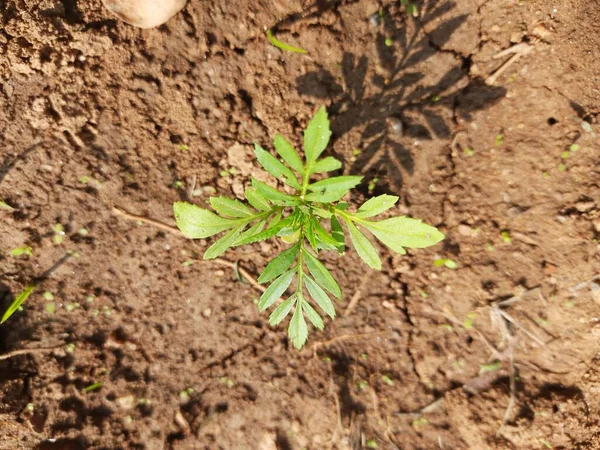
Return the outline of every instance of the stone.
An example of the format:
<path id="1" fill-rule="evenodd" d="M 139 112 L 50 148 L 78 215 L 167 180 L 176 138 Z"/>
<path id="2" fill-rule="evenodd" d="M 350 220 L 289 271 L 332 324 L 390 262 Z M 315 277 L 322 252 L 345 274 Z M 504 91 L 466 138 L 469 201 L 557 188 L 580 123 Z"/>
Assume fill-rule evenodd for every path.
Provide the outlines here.
<path id="1" fill-rule="evenodd" d="M 165 23 L 185 7 L 187 0 L 103 0 L 104 6 L 115 15 L 125 22 L 140 28 L 146 29 L 157 27 Z"/>

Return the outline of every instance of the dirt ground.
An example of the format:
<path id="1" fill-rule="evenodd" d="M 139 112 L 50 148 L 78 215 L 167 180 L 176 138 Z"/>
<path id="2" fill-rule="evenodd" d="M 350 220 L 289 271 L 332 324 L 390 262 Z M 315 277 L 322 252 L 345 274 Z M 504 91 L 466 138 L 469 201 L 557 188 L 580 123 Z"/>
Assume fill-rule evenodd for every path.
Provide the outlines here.
<path id="1" fill-rule="evenodd" d="M 158 29 L 140 30 L 114 19 L 97 0 L 1 0 L 0 4 L 0 198 L 14 209 L 0 209 L 0 312 L 33 280 L 40 284 L 21 310 L 0 328 L 0 355 L 23 349 L 43 349 L 0 359 L 0 449 L 255 449 L 259 450 L 370 449 L 435 450 L 600 449 L 600 124 L 600 3 L 596 0 L 426 0 L 417 3 L 419 14 L 414 18 L 399 2 L 367 0 L 189 2 L 183 12 Z M 251 151 L 253 141 L 267 146 L 278 131 L 298 143 L 303 126 L 321 104 L 329 108 L 335 140 L 328 152 L 344 161 L 343 174 L 364 174 L 367 180 L 349 201 L 353 206 L 373 193 L 392 193 L 402 197 L 393 214 L 408 214 L 438 226 L 448 237 L 438 246 L 400 256 L 382 250 L 384 270 L 367 271 L 353 251 L 325 257 L 345 293 L 336 320 L 312 335 L 302 352 L 290 346 L 283 326 L 271 329 L 254 303 L 260 293 L 224 264 L 199 261 L 207 242 L 190 242 L 172 231 L 172 202 L 183 199 L 205 206 L 209 194 L 238 195 L 258 168 Z M 229 251 L 224 257 L 256 276 L 282 244 L 274 241 Z M 308 49 L 308 54 L 284 53 L 266 40 L 264 30 L 272 27 L 280 40 Z M 12 248 L 31 246 L 32 256 L 11 256 Z M 440 257 L 455 261 L 456 269 L 433 265 Z"/>

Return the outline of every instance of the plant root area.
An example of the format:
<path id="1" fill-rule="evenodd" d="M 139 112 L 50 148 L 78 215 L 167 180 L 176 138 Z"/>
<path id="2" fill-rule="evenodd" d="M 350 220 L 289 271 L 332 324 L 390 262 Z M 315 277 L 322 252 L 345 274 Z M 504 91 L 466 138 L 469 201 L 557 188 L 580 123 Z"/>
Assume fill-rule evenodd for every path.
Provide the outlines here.
<path id="1" fill-rule="evenodd" d="M 96 0 L 7 0 L 0 3 L 0 271 L 0 313 L 32 282 L 38 287 L 0 330 L 0 449 L 449 450 L 600 449 L 600 143 L 600 46 L 598 1 L 583 0 L 427 0 L 412 2 L 361 0 L 235 0 L 220 2 L 190 0 L 184 10 L 158 29 L 140 30 L 117 20 Z M 435 247 L 396 255 L 381 247 L 383 271 L 368 270 L 350 248 L 341 256 L 326 252 L 324 259 L 345 295 L 324 331 L 313 330 L 303 351 L 293 349 L 283 325 L 272 329 L 255 305 L 260 292 L 253 280 L 285 244 L 277 239 L 229 251 L 219 262 L 201 261 L 209 242 L 190 242 L 174 230 L 172 202 L 184 200 L 206 207 L 210 195 L 240 197 L 251 176 L 265 179 L 251 152 L 254 141 L 269 149 L 276 132 L 301 145 L 301 130 L 321 104 L 328 108 L 334 138 L 327 152 L 345 162 L 340 174 L 364 175 L 364 183 L 347 199 L 351 209 L 373 195 L 388 193 L 401 197 L 391 214 L 418 217 L 444 231 L 446 239 Z M 266 28 L 280 41 L 307 50 L 307 54 L 284 52 L 267 41 Z"/>

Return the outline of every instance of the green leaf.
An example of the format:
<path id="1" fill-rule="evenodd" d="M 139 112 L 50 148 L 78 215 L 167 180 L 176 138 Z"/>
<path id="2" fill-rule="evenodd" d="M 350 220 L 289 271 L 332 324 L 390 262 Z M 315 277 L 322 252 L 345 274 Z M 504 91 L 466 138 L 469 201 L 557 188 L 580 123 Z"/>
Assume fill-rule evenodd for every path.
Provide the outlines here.
<path id="1" fill-rule="evenodd" d="M 377 270 L 381 270 L 381 261 L 375 248 L 366 236 L 360 232 L 352 222 L 348 220 L 345 220 L 348 228 L 351 240 L 356 251 L 360 258 L 370 267 Z"/>
<path id="2" fill-rule="evenodd" d="M 295 189 L 301 189 L 301 186 L 293 172 L 276 158 L 257 144 L 255 144 L 255 149 L 254 149 L 257 159 L 263 168 L 270 174 L 277 179 L 284 182 Z"/>
<path id="3" fill-rule="evenodd" d="M 312 207 L 312 212 L 320 217 L 325 218 L 331 218 L 333 214 L 329 211 L 321 208 L 316 207 Z"/>
<path id="4" fill-rule="evenodd" d="M 340 176 L 336 177 L 332 177 L 324 179 L 309 185 L 307 189 L 313 192 L 318 192 L 324 189 L 335 191 L 340 190 L 344 190 L 347 192 L 354 187 L 360 183 L 363 177 L 359 176 Z"/>
<path id="5" fill-rule="evenodd" d="M 278 306 L 272 313 L 269 318 L 269 323 L 271 326 L 275 326 L 278 324 L 288 315 L 292 308 L 296 299 L 296 295 L 294 294 L 287 299 Z"/>
<path id="6" fill-rule="evenodd" d="M 324 188 L 319 192 L 312 192 L 305 196 L 305 200 L 313 202 L 327 203 L 331 203 L 336 201 L 340 199 L 347 194 L 348 190 L 347 189 L 333 190 L 329 190 Z"/>
<path id="7" fill-rule="evenodd" d="M 379 196 L 371 198 L 361 206 L 358 210 L 355 215 L 358 217 L 365 218 L 375 216 L 389 209 L 395 205 L 399 198 L 400 197 L 384 194 Z"/>
<path id="8" fill-rule="evenodd" d="M 326 250 L 337 250 L 339 245 L 338 241 L 331 236 L 320 223 L 315 220 L 313 224 L 314 229 L 316 238 L 322 244 L 321 247 Z"/>
<path id="9" fill-rule="evenodd" d="M 330 219 L 331 229 L 331 234 L 333 238 L 337 241 L 337 247 L 338 253 L 342 254 L 345 249 L 345 235 L 342 226 L 338 220 L 335 216 Z"/>
<path id="10" fill-rule="evenodd" d="M 253 215 L 252 211 L 244 204 L 238 200 L 225 197 L 210 197 L 209 201 L 214 210 L 219 214 L 223 216 L 227 216 L 235 218 L 240 218 L 249 217 Z"/>
<path id="11" fill-rule="evenodd" d="M 307 339 L 308 335 L 308 328 L 302 312 L 303 308 L 303 302 L 299 301 L 296 304 L 296 309 L 293 315 L 288 328 L 288 334 L 291 339 L 293 344 L 296 349 L 301 349 L 304 345 Z"/>
<path id="12" fill-rule="evenodd" d="M 261 194 L 252 188 L 245 188 L 245 196 L 249 203 L 256 209 L 264 212 L 269 211 L 272 207 L 268 200 Z"/>
<path id="13" fill-rule="evenodd" d="M 293 205 L 300 203 L 297 198 L 293 196 L 283 193 L 272 187 L 252 177 L 252 184 L 255 189 L 261 194 L 268 199 L 272 201 L 281 201 L 289 203 Z"/>
<path id="14" fill-rule="evenodd" d="M 312 168 L 311 173 L 322 173 L 334 171 L 340 169 L 342 166 L 342 162 L 332 157 L 327 157 L 317 161 Z"/>
<path id="15" fill-rule="evenodd" d="M 328 315 L 333 319 L 336 315 L 334 306 L 331 300 L 325 292 L 317 283 L 307 276 L 304 276 L 303 279 L 306 287 L 310 295 L 324 312 Z"/>
<path id="16" fill-rule="evenodd" d="M 216 258 L 224 253 L 228 248 L 232 247 L 239 236 L 246 226 L 246 224 L 243 224 L 235 228 L 234 228 L 227 233 L 210 246 L 203 255 L 203 259 L 208 260 Z"/>
<path id="17" fill-rule="evenodd" d="M 286 163 L 293 169 L 300 174 L 304 171 L 304 165 L 300 157 L 297 152 L 291 144 L 281 135 L 277 134 L 274 139 L 274 145 L 277 152 Z"/>
<path id="18" fill-rule="evenodd" d="M 317 241 L 315 236 L 314 229 L 314 225 L 313 221 L 309 221 L 305 226 L 305 234 L 306 238 L 314 251 L 315 251 L 316 254 L 318 251 Z"/>
<path id="19" fill-rule="evenodd" d="M 253 237 L 262 231 L 266 223 L 266 220 L 261 220 L 251 227 L 239 235 L 233 245 L 234 246 L 239 246 L 239 243 L 249 238 Z"/>
<path id="20" fill-rule="evenodd" d="M 323 105 L 311 120 L 304 132 L 303 148 L 305 153 L 305 157 L 309 166 L 315 162 L 328 145 L 331 134 L 329 121 L 325 107 Z"/>
<path id="21" fill-rule="evenodd" d="M 303 249 L 304 255 L 304 261 L 309 271 L 317 282 L 324 288 L 336 297 L 336 298 L 341 299 L 341 291 L 337 283 L 331 274 L 323 264 L 314 256 L 309 252 Z"/>
<path id="22" fill-rule="evenodd" d="M 7 204 L 5 201 L 1 200 L 0 201 L 0 210 L 14 211 L 14 208 Z"/>
<path id="23" fill-rule="evenodd" d="M 293 246 L 280 254 L 267 265 L 261 274 L 257 281 L 261 284 L 268 282 L 284 273 L 294 261 L 300 247 L 299 242 Z"/>
<path id="24" fill-rule="evenodd" d="M 194 239 L 209 237 L 220 232 L 235 226 L 238 221 L 220 217 L 208 210 L 199 207 L 195 205 L 184 202 L 175 202 L 173 206 L 176 222 L 178 227 L 186 237 Z"/>
<path id="25" fill-rule="evenodd" d="M 261 312 L 269 308 L 286 290 L 290 285 L 295 274 L 295 270 L 290 270 L 277 278 L 267 289 L 260 298 L 259 302 L 258 307 Z"/>
<path id="26" fill-rule="evenodd" d="M 11 256 L 16 257 L 24 255 L 32 256 L 32 250 L 30 246 L 20 246 L 22 247 L 17 247 L 11 250 L 11 253 L 10 251 Z"/>
<path id="27" fill-rule="evenodd" d="M 312 324 L 319 330 L 323 330 L 324 326 L 324 323 L 322 319 L 315 309 L 305 300 L 303 303 L 303 309 Z"/>
<path id="28" fill-rule="evenodd" d="M 406 217 L 394 217 L 379 222 L 361 221 L 360 223 L 372 233 L 378 239 L 391 249 L 401 254 L 405 253 L 404 248 L 425 248 L 436 244 L 444 239 L 444 235 L 434 227 L 424 223 L 420 220 Z"/>
<path id="29" fill-rule="evenodd" d="M 19 308 L 27 299 L 36 288 L 36 285 L 30 284 L 23 290 L 11 304 L 5 312 L 0 321 L 0 324 L 2 324 L 8 320 Z"/>
<path id="30" fill-rule="evenodd" d="M 267 38 L 272 45 L 284 51 L 304 54 L 308 53 L 307 50 L 284 43 L 275 38 L 270 29 L 267 29 L 266 32 Z"/>

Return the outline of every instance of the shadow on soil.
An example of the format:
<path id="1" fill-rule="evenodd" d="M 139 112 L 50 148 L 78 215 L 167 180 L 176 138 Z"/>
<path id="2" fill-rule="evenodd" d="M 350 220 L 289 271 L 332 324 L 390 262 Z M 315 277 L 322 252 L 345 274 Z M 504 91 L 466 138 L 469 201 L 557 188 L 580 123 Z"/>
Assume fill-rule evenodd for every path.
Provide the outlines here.
<path id="1" fill-rule="evenodd" d="M 408 145 L 416 140 L 450 139 L 455 122 L 454 111 L 459 106 L 462 115 L 468 118 L 471 112 L 484 109 L 502 98 L 506 92 L 505 88 L 486 85 L 482 78 L 469 78 L 470 58 L 448 50 L 441 49 L 454 33 L 467 20 L 467 15 L 460 15 L 443 20 L 435 29 L 425 32 L 427 25 L 452 11 L 456 5 L 453 1 L 428 2 L 428 9 L 421 11 L 419 18 L 414 18 L 398 6 L 385 7 L 369 19 L 375 33 L 378 66 L 384 70 L 368 79 L 370 62 L 367 56 L 345 53 L 341 64 L 342 81 L 324 68 L 296 78 L 297 91 L 303 95 L 332 100 L 329 112 L 332 124 L 333 140 L 339 139 L 356 127 L 363 127 L 361 139 L 364 145 L 352 164 L 350 173 L 362 173 L 369 179 L 380 176 L 384 185 L 397 190 L 402 185 L 403 177 L 414 172 L 414 159 Z M 425 61 L 442 52 L 453 54 L 457 61 L 453 67 L 439 77 L 437 83 L 430 85 L 423 81 L 427 77 L 420 69 Z M 457 91 L 451 88 L 465 79 L 469 80 L 465 87 Z M 452 120 L 444 119 L 443 108 L 452 111 Z"/>

